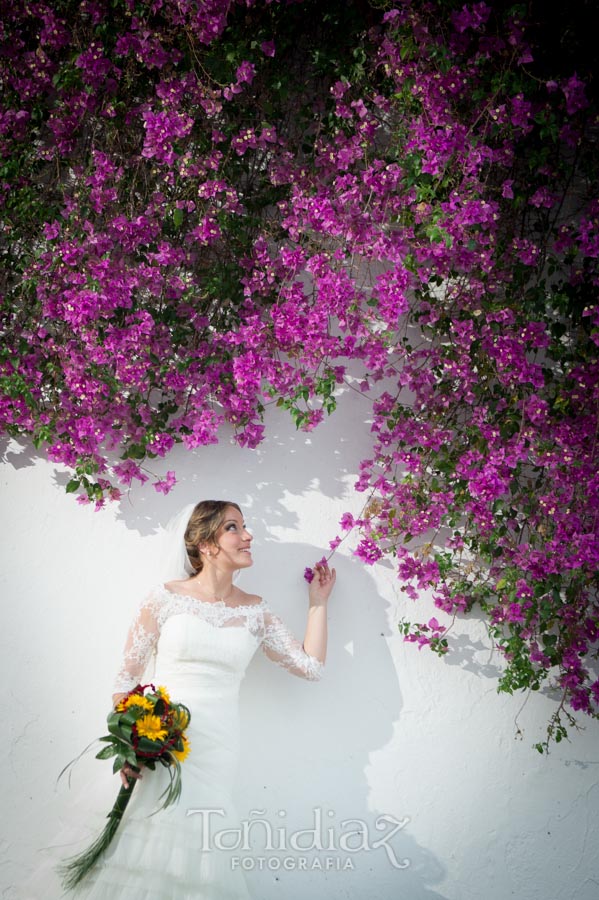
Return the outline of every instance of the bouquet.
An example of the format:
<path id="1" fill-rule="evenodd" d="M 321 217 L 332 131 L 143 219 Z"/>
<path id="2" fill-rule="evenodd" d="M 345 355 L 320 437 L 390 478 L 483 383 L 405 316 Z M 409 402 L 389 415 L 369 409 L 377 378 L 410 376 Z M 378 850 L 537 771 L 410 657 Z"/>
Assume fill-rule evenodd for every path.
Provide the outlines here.
<path id="1" fill-rule="evenodd" d="M 96 754 L 96 759 L 114 758 L 113 773 L 127 765 L 139 773 L 141 765 L 153 770 L 157 762 L 168 768 L 170 783 L 160 797 L 163 802 L 155 812 L 177 802 L 181 792 L 181 777 L 180 764 L 188 755 L 190 747 L 185 731 L 191 719 L 189 710 L 182 704 L 171 702 L 166 688 L 151 685 L 139 685 L 124 696 L 107 718 L 109 734 L 99 738 L 106 746 Z M 136 778 L 129 788 L 122 786 L 108 817 L 108 822 L 101 833 L 88 849 L 64 862 L 59 868 L 65 890 L 71 890 L 80 882 L 111 843 L 133 791 Z"/>

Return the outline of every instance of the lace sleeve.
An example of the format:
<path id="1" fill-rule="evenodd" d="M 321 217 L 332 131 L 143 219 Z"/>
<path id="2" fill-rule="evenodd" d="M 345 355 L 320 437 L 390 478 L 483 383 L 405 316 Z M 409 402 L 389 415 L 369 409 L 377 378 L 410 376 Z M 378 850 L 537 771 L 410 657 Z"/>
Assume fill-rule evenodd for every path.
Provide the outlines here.
<path id="1" fill-rule="evenodd" d="M 323 674 L 324 664 L 317 658 L 308 654 L 301 643 L 290 632 L 280 618 L 269 610 L 265 610 L 264 619 L 265 631 L 261 646 L 263 651 L 267 657 L 294 675 L 310 680 L 319 680 Z"/>
<path id="2" fill-rule="evenodd" d="M 150 595 L 140 606 L 128 632 L 121 661 L 121 666 L 116 676 L 113 686 L 113 693 L 122 693 L 130 690 L 139 684 L 151 655 L 156 646 L 160 632 L 159 607 L 159 601 L 154 595 Z"/>

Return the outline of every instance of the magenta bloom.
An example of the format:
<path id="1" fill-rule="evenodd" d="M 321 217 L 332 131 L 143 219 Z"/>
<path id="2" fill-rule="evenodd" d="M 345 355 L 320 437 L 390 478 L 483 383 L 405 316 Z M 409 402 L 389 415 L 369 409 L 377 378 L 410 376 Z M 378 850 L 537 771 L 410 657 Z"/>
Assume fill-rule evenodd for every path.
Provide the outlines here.
<path id="1" fill-rule="evenodd" d="M 268 57 L 275 57 L 275 44 L 273 40 L 267 41 L 262 42 L 260 46 L 263 53 Z"/>
<path id="2" fill-rule="evenodd" d="M 326 557 L 324 556 L 315 563 L 313 568 L 306 567 L 304 571 L 304 578 L 309 584 L 313 581 L 315 572 L 313 570 L 315 566 L 320 565 L 326 565 L 327 561 Z"/>

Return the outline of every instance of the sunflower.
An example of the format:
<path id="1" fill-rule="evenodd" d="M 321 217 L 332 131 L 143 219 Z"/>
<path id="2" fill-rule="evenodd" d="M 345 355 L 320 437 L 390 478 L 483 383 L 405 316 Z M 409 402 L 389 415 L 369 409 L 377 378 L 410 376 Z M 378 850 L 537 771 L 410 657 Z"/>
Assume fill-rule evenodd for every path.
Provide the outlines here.
<path id="1" fill-rule="evenodd" d="M 183 749 L 181 750 L 171 749 L 170 751 L 173 756 L 180 762 L 186 759 L 189 754 L 191 749 L 189 740 L 184 736 L 182 734 L 181 738 L 183 742 Z"/>
<path id="2" fill-rule="evenodd" d="M 123 701 L 125 710 L 126 709 L 132 706 L 136 706 L 146 710 L 151 711 L 154 709 L 154 703 L 147 697 L 137 694 L 132 694 Z"/>
<path id="3" fill-rule="evenodd" d="M 152 715 L 145 715 L 138 720 L 136 724 L 137 732 L 140 737 L 146 737 L 151 740 L 164 740 L 167 736 L 168 732 L 158 716 Z"/>
<path id="4" fill-rule="evenodd" d="M 164 686 L 159 686 L 156 692 L 166 703 L 170 703 L 170 696 L 167 690 Z"/>

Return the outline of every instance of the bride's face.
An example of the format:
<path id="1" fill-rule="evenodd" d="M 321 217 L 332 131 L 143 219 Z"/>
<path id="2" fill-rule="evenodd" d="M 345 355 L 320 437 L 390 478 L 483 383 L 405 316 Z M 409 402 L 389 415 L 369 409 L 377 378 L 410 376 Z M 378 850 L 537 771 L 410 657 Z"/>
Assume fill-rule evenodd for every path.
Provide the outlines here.
<path id="1" fill-rule="evenodd" d="M 237 569 L 244 568 L 252 565 L 252 557 L 250 547 L 253 537 L 245 526 L 242 514 L 234 507 L 227 507 L 224 520 L 216 536 L 216 542 L 220 550 L 218 557 L 220 564 L 226 560 L 230 562 L 232 568 Z"/>

